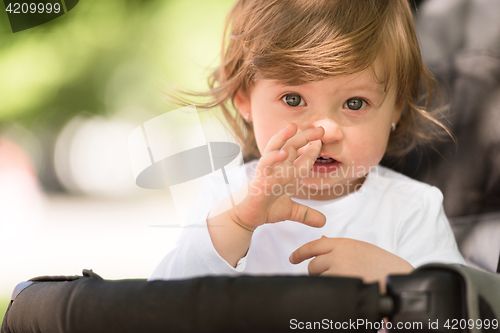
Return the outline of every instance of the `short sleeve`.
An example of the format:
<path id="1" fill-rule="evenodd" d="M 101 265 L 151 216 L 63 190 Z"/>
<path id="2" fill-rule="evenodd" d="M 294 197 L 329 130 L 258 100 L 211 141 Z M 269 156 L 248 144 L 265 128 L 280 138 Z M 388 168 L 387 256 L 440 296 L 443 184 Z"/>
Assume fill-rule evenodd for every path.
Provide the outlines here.
<path id="1" fill-rule="evenodd" d="M 409 262 L 415 268 L 430 263 L 434 263 L 457 264 L 466 265 L 464 260 L 458 249 L 455 238 L 443 209 L 443 196 L 439 189 L 435 187 L 429 187 L 421 193 L 413 203 L 411 207 L 404 215 L 399 223 L 398 228 L 397 255 Z"/>

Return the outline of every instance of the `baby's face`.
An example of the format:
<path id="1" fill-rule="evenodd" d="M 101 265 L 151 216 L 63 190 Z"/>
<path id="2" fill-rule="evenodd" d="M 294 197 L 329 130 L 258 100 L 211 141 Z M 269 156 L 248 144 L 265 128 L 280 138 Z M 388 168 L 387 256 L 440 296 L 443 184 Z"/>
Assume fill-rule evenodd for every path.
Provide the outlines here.
<path id="1" fill-rule="evenodd" d="M 392 89 L 384 100 L 384 84 L 376 82 L 371 69 L 362 72 L 342 77 L 333 77 L 320 81 L 297 86 L 285 86 L 274 80 L 257 80 L 250 90 L 249 95 L 240 95 L 235 99 L 240 111 L 244 116 L 248 111 L 253 122 L 255 136 L 259 151 L 263 152 L 272 136 L 291 123 L 295 123 L 300 131 L 319 126 L 325 128 L 325 134 L 321 141 L 320 155 L 325 159 L 317 159 L 314 167 L 310 170 L 301 170 L 301 175 L 306 175 L 301 183 L 309 188 L 309 193 L 305 196 L 299 192 L 295 197 L 322 200 L 331 199 L 347 194 L 347 188 L 364 183 L 365 175 L 380 162 L 385 152 L 391 130 L 391 123 L 397 123 L 402 110 L 402 105 L 396 107 L 396 98 L 395 89 Z M 305 147 L 299 150 L 299 155 L 303 153 Z M 317 192 L 320 187 L 323 191 Z"/>

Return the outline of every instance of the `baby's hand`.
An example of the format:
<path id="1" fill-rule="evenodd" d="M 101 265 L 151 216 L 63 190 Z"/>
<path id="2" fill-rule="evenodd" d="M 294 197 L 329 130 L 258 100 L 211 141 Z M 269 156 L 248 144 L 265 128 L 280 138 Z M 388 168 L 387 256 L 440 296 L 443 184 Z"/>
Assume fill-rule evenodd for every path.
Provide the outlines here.
<path id="1" fill-rule="evenodd" d="M 328 275 L 358 277 L 363 279 L 365 283 L 379 282 L 380 286 L 381 292 L 385 293 L 385 285 L 387 276 L 391 274 L 408 274 L 414 269 L 408 262 L 401 258 L 372 244 L 365 242 L 347 238 L 329 238 L 322 236 L 321 238 L 305 244 L 293 252 L 290 257 L 291 264 L 297 264 L 307 259 L 314 257 L 309 263 L 308 270 L 310 275 Z"/>
<path id="2" fill-rule="evenodd" d="M 248 230 L 252 230 L 266 223 L 273 223 L 288 220 L 295 221 L 315 227 L 322 227 L 326 221 L 326 217 L 321 213 L 309 207 L 297 203 L 291 200 L 291 195 L 299 184 L 301 174 L 304 175 L 312 168 L 321 148 L 320 140 L 324 135 L 324 129 L 320 127 L 303 131 L 297 133 L 297 126 L 292 123 L 271 138 L 257 166 L 254 178 L 249 183 L 249 192 L 245 199 L 229 212 L 233 220 Z M 298 157 L 298 150 L 306 146 L 301 156 Z"/>

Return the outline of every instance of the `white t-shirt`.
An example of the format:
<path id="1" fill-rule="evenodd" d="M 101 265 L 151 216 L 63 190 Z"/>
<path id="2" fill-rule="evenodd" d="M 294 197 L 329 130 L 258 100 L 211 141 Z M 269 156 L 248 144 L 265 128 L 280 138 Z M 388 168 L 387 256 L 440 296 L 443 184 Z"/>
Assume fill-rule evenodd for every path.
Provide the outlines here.
<path id="1" fill-rule="evenodd" d="M 326 217 L 326 225 L 321 228 L 310 227 L 297 222 L 287 221 L 260 226 L 254 232 L 247 255 L 239 261 L 236 268 L 228 264 L 215 250 L 207 229 L 206 218 L 211 209 L 228 195 L 222 176 L 212 176 L 207 180 L 174 250 L 166 255 L 149 279 L 171 279 L 196 277 L 208 275 L 226 275 L 233 276 L 241 274 L 264 275 L 307 275 L 309 259 L 295 266 L 289 262 L 289 255 L 301 246 L 322 236 L 350 238 L 371 243 L 406 260 L 415 268 L 428 263 L 466 264 L 457 247 L 455 239 L 442 207 L 443 196 L 439 189 L 412 179 L 382 166 L 376 166 L 368 175 L 363 185 L 358 191 L 338 199 L 325 201 L 298 199 L 293 200 L 322 212 Z M 253 175 L 257 161 L 252 161 L 242 166 L 249 180 Z M 230 184 L 236 188 L 244 183 L 234 184 L 235 180 L 229 175 Z"/>

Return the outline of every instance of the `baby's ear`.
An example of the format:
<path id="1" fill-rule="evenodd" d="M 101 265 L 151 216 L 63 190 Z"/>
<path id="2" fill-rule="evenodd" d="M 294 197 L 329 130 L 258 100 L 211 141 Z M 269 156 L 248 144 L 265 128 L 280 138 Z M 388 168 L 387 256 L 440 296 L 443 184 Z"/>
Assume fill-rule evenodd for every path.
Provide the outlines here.
<path id="1" fill-rule="evenodd" d="M 396 124 L 398 123 L 400 119 L 406 103 L 404 99 L 402 97 L 398 103 L 397 101 L 397 103 L 394 110 L 393 122 Z"/>
<path id="2" fill-rule="evenodd" d="M 251 114 L 251 103 L 250 98 L 248 94 L 244 89 L 240 87 L 237 91 L 234 98 L 234 102 L 240 113 L 244 118 L 245 118 L 246 113 Z"/>

